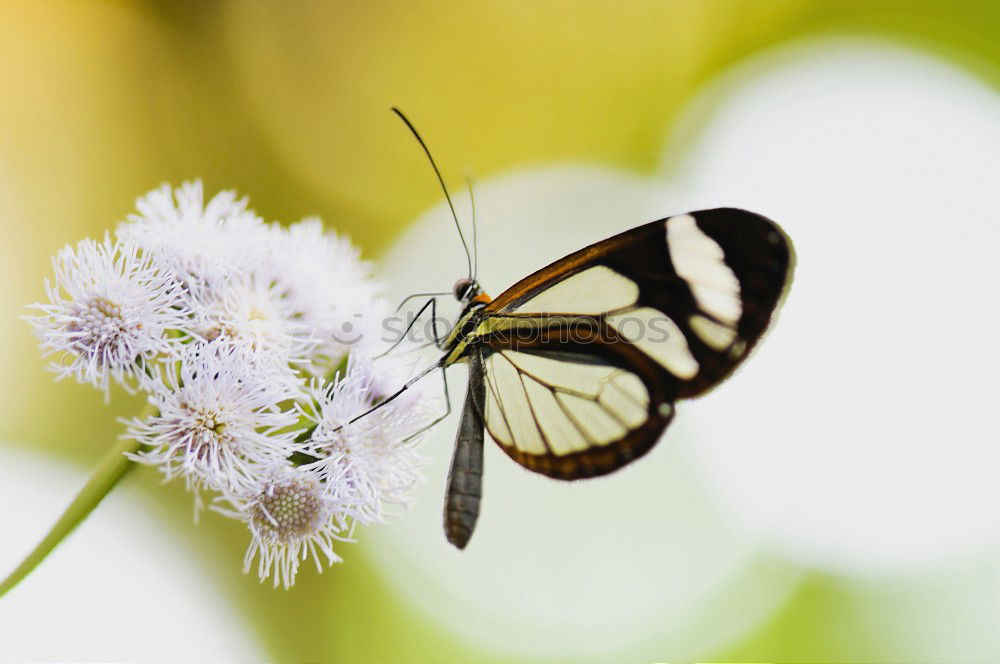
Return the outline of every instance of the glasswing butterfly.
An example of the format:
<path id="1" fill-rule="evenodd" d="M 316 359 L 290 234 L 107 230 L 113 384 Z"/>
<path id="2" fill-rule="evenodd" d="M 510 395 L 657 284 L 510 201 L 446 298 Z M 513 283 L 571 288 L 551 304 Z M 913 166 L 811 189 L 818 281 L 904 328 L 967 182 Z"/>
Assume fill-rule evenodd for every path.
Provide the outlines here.
<path id="1" fill-rule="evenodd" d="M 445 493 L 444 528 L 448 541 L 462 550 L 469 541 L 478 517 L 482 491 L 483 449 L 485 430 L 509 457 L 526 469 L 558 479 L 573 480 L 609 474 L 643 455 L 653 447 L 675 415 L 675 402 L 704 394 L 732 373 L 746 358 L 768 326 L 789 287 L 795 263 L 791 241 L 776 223 L 758 214 L 734 208 L 719 208 L 676 215 L 639 226 L 577 251 L 525 277 L 492 300 L 480 286 L 448 191 L 430 152 L 409 120 L 398 109 L 392 108 L 414 134 L 429 159 L 447 199 L 468 259 L 469 276 L 458 280 L 452 292 L 462 310 L 448 334 L 434 338 L 443 354 L 438 362 L 409 381 L 385 403 L 434 370 L 467 362 L 470 376 Z M 410 325 L 444 293 L 421 293 L 430 297 Z"/>

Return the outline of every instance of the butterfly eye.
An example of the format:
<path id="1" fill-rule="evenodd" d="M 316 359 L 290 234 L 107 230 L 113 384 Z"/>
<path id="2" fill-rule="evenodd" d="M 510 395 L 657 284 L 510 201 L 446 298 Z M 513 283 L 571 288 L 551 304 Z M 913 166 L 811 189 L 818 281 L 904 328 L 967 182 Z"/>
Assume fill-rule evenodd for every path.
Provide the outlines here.
<path id="1" fill-rule="evenodd" d="M 461 278 L 454 283 L 453 292 L 456 299 L 461 302 L 468 298 L 471 293 L 473 285 L 473 281 L 468 278 Z"/>

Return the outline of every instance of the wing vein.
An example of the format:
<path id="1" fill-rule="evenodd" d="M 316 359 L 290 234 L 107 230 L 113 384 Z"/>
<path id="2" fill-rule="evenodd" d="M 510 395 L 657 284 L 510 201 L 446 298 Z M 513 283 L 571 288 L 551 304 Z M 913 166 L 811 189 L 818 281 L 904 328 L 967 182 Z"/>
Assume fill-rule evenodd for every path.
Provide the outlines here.
<path id="1" fill-rule="evenodd" d="M 499 352 L 514 368 L 518 373 L 528 376 L 536 382 L 552 391 L 569 394 L 597 402 L 596 401 L 599 395 L 596 396 L 588 393 L 571 389 L 551 382 L 518 365 L 512 358 L 507 357 L 503 350 Z"/>
<path id="2" fill-rule="evenodd" d="M 502 417 L 505 426 L 511 438 L 511 445 L 516 447 L 516 441 L 507 414 L 505 410 L 497 388 L 494 384 L 493 378 L 485 362 L 482 364 L 486 378 L 486 382 L 491 394 L 496 402 L 497 409 Z M 485 415 L 485 407 L 484 409 L 484 422 L 488 423 L 488 419 Z"/>
<path id="3" fill-rule="evenodd" d="M 515 364 L 514 367 L 518 372 L 519 380 L 531 413 L 535 427 L 540 436 L 548 454 L 554 454 L 554 451 L 543 428 L 542 427 L 535 410 L 535 406 L 524 382 L 525 376 Z"/>
<path id="4" fill-rule="evenodd" d="M 572 413 L 566 406 L 561 399 L 556 396 L 555 400 L 566 417 L 587 442 L 589 447 L 595 447 L 599 445 L 597 440 L 590 436 L 587 430 L 583 427 L 581 422 Z"/>
<path id="5" fill-rule="evenodd" d="M 617 376 L 628 375 L 630 374 L 620 371 L 610 377 L 610 384 L 617 389 L 622 394 L 633 403 L 642 409 L 646 409 L 648 405 L 639 400 L 632 394 L 627 391 L 613 379 Z"/>

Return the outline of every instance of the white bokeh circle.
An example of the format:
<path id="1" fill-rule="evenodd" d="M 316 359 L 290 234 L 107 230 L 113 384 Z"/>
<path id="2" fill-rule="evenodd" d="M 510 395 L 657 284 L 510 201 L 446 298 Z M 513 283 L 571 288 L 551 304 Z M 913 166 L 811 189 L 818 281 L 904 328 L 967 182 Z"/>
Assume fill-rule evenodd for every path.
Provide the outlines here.
<path id="1" fill-rule="evenodd" d="M 458 553 L 443 538 L 441 513 L 443 490 L 456 428 L 454 416 L 437 427 L 424 449 L 433 460 L 413 511 L 386 528 L 371 530 L 367 549 L 398 588 L 426 612 L 452 627 L 457 635 L 489 651 L 530 658 L 663 658 L 686 660 L 714 651 L 755 626 L 783 602 L 796 583 L 797 573 L 778 569 L 758 554 L 755 542 L 737 535 L 685 461 L 686 449 L 700 440 L 697 421 L 685 418 L 683 406 L 671 432 L 647 458 L 607 478 L 571 483 L 553 481 L 519 468 L 489 442 L 486 449 L 483 512 L 468 549 Z M 646 218 L 653 193 L 649 179 L 599 168 L 567 167 L 521 172 L 483 182 L 476 189 L 483 285 L 504 285 L 565 253 L 568 247 L 584 246 Z M 417 222 L 385 260 L 383 271 L 391 282 L 416 291 L 446 289 L 465 266 L 451 220 L 438 208 Z M 464 368 L 450 369 L 454 405 L 462 403 Z M 458 208 L 467 210 L 468 198 L 459 195 Z"/>
<path id="2" fill-rule="evenodd" d="M 768 567 L 761 550 L 807 566 L 854 573 L 910 572 L 980 552 L 996 543 L 999 451 L 988 436 L 998 351 L 992 289 L 1000 281 L 995 256 L 1000 243 L 994 191 L 1000 179 L 1000 108 L 994 94 L 966 74 L 924 55 L 874 42 L 833 42 L 766 56 L 719 80 L 692 109 L 707 109 L 706 99 L 720 99 L 695 139 L 680 137 L 672 144 L 692 146 L 686 157 L 668 149 L 661 174 L 647 178 L 605 169 L 570 166 L 531 169 L 489 179 L 478 186 L 481 280 L 493 295 L 517 278 L 576 248 L 648 220 L 691 209 L 733 205 L 759 211 L 782 223 L 796 243 L 799 263 L 792 293 L 776 328 L 745 368 L 708 398 L 680 405 L 677 420 L 649 457 L 607 479 L 565 485 L 523 472 L 487 442 L 485 498 L 480 527 L 466 552 L 450 550 L 441 533 L 441 499 L 455 426 L 454 418 L 437 429 L 425 449 L 434 459 L 414 513 L 372 537 L 371 554 L 412 600 L 468 639 L 514 654 L 606 657 L 610 653 L 682 658 L 707 653 L 755 625 L 785 598 L 797 580 L 794 571 Z M 445 208 L 439 205 L 415 223 L 384 260 L 385 274 L 405 291 L 446 289 L 465 265 Z M 453 403 L 461 404 L 461 369 L 452 371 Z"/>
<path id="3" fill-rule="evenodd" d="M 840 43 L 808 51 L 769 69 L 754 64 L 755 75 L 730 90 L 676 179 L 672 201 L 682 208 L 729 204 L 755 209 L 781 221 L 795 242 L 799 262 L 791 294 L 775 328 L 746 374 L 696 405 L 704 439 L 690 448 L 714 491 L 748 531 L 765 538 L 770 548 L 805 564 L 858 573 L 915 571 L 981 552 L 997 544 L 1000 454 L 993 419 L 1000 348 L 995 339 L 999 316 L 995 290 L 1000 283 L 1000 218 L 996 197 L 1000 180 L 1000 99 L 968 74 L 925 55 L 881 45 Z"/>

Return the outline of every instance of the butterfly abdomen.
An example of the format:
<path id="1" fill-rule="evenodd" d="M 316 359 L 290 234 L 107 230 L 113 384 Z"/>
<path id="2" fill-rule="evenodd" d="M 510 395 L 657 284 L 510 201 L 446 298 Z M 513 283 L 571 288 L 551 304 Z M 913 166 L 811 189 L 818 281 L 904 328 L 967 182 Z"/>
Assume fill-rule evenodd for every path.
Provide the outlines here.
<path id="1" fill-rule="evenodd" d="M 451 489 L 447 495 L 445 510 L 445 531 L 448 541 L 460 549 L 464 549 L 471 536 L 478 518 L 481 498 L 481 475 L 464 472 L 454 473 L 450 478 L 449 485 Z M 480 456 L 483 450 L 480 444 L 479 450 Z"/>
<path id="2" fill-rule="evenodd" d="M 471 536 L 478 518 L 482 493 L 483 449 L 485 427 L 482 413 L 485 396 L 485 386 L 481 354 L 474 352 L 470 354 L 469 370 L 470 378 L 462 417 L 456 439 L 456 445 L 449 473 L 444 512 L 444 527 L 448 541 L 460 549 L 464 549 Z"/>

